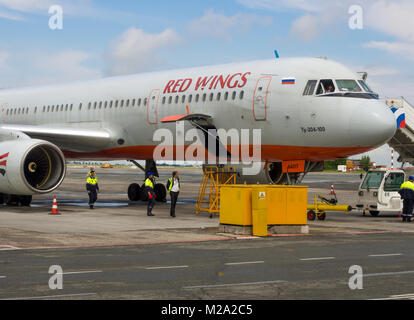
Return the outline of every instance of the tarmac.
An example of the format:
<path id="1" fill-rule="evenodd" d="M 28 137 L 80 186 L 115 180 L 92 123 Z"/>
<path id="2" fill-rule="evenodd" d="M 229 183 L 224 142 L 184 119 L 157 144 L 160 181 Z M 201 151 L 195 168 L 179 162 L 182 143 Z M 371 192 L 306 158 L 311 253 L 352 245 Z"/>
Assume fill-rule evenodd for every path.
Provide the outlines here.
<path id="1" fill-rule="evenodd" d="M 101 191 L 95 210 L 88 209 L 85 182 L 87 168 L 69 168 L 67 177 L 56 193 L 60 215 L 50 215 L 53 194 L 34 197 L 32 207 L 0 207 L 0 299 L 247 299 L 414 299 L 412 258 L 413 254 L 414 224 L 402 223 L 396 214 L 374 217 L 356 212 L 350 214 L 329 212 L 325 221 L 309 221 L 309 235 L 276 235 L 266 238 L 219 233 L 219 218 L 204 214 L 195 215 L 195 201 L 201 179 L 201 169 L 180 168 L 182 187 L 175 219 L 169 216 L 169 203 L 158 203 L 154 209 L 155 217 L 146 217 L 146 202 L 128 202 L 126 191 L 129 184 L 144 179 L 137 169 L 97 169 Z M 340 203 L 354 205 L 360 176 L 353 174 L 327 173 L 311 173 L 303 182 L 309 186 L 309 200 L 316 194 L 328 195 L 333 182 Z M 64 273 L 64 290 L 51 290 L 48 286 L 50 265 L 61 265 Z M 364 289 L 352 290 L 348 287 L 349 269 L 351 265 L 360 265 L 364 271 Z M 165 183 L 172 169 L 160 168 L 159 183 Z"/>

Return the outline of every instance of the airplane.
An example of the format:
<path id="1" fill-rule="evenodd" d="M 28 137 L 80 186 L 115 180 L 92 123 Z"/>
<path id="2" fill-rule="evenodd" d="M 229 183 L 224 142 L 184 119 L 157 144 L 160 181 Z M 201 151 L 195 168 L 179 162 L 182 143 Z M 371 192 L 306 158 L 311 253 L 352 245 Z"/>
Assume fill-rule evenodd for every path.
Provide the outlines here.
<path id="1" fill-rule="evenodd" d="M 298 182 L 298 175 L 322 169 L 324 160 L 343 158 L 375 149 L 390 140 L 396 132 L 396 120 L 391 110 L 367 84 L 361 77 L 340 63 L 323 58 L 283 58 L 120 76 L 65 84 L 0 90 L 0 193 L 5 201 L 17 200 L 23 205 L 30 205 L 33 195 L 50 193 L 62 183 L 66 173 L 66 160 L 131 160 L 146 171 L 157 172 L 153 153 L 158 144 L 152 139 L 157 129 L 164 128 L 174 131 L 179 120 L 188 128 L 196 127 L 205 131 L 212 128 L 228 130 L 234 128 L 261 129 L 261 171 L 252 177 L 238 173 L 241 181 L 282 184 Z M 140 184 L 129 185 L 128 194 L 131 201 L 140 198 Z M 299 162 L 299 171 L 289 172 L 285 164 Z M 160 183 L 155 191 L 165 198 L 165 187 Z M 146 160 L 145 169 L 135 160 Z M 186 160 L 176 158 L 176 151 L 170 160 Z"/>

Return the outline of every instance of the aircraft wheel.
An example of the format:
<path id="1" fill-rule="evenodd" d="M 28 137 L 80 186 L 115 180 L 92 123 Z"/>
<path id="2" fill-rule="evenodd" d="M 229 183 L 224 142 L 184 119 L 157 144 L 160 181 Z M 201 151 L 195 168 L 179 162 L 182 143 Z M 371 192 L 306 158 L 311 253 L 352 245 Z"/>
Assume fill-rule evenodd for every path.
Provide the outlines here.
<path id="1" fill-rule="evenodd" d="M 0 193 L 0 205 L 3 205 L 4 203 L 4 195 Z"/>
<path id="2" fill-rule="evenodd" d="M 159 202 L 166 202 L 166 198 L 167 194 L 166 188 L 163 184 L 157 183 L 159 184 L 155 184 L 154 189 L 154 190 L 156 197 L 156 201 Z"/>
<path id="3" fill-rule="evenodd" d="M 317 216 L 318 220 L 322 220 L 322 221 L 326 219 L 326 213 L 324 212 L 322 213 Z"/>
<path id="4" fill-rule="evenodd" d="M 11 206 L 18 206 L 20 201 L 19 200 L 19 196 L 16 195 L 12 195 L 6 194 L 4 198 L 6 205 Z"/>
<path id="5" fill-rule="evenodd" d="M 372 216 L 374 217 L 378 217 L 379 213 L 381 212 L 378 211 L 369 211 Z"/>
<path id="6" fill-rule="evenodd" d="M 307 214 L 308 220 L 312 221 L 315 220 L 316 216 L 315 212 L 313 210 L 309 210 Z"/>
<path id="7" fill-rule="evenodd" d="M 130 201 L 139 201 L 141 197 L 141 188 L 138 184 L 134 183 L 128 187 L 128 197 Z"/>
<path id="8" fill-rule="evenodd" d="M 32 201 L 32 196 L 30 195 L 22 195 L 24 196 L 19 196 L 19 201 L 22 206 L 30 206 L 30 205 Z"/>

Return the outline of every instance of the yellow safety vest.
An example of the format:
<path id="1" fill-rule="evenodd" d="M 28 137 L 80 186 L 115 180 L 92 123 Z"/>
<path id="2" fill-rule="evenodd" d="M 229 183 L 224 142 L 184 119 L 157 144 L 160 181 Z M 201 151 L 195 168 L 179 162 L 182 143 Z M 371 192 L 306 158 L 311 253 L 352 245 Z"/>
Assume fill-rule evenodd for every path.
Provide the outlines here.
<path id="1" fill-rule="evenodd" d="M 152 181 L 150 180 L 152 179 L 147 178 L 145 181 L 145 187 L 149 187 L 153 189 L 154 187 L 154 185 Z"/>
<path id="2" fill-rule="evenodd" d="M 169 194 L 173 186 L 174 182 L 174 177 L 170 177 L 172 178 L 169 178 L 170 183 L 169 185 L 168 192 Z M 178 180 L 178 186 L 180 192 L 180 184 Z"/>
<path id="3" fill-rule="evenodd" d="M 403 183 L 400 187 L 400 189 L 401 189 L 405 188 L 410 189 L 414 191 L 414 183 L 410 182 L 411 181 L 407 181 Z"/>
<path id="4" fill-rule="evenodd" d="M 92 178 L 90 175 L 87 179 L 87 184 L 96 185 L 98 181 L 98 179 L 95 175 L 95 178 Z"/>

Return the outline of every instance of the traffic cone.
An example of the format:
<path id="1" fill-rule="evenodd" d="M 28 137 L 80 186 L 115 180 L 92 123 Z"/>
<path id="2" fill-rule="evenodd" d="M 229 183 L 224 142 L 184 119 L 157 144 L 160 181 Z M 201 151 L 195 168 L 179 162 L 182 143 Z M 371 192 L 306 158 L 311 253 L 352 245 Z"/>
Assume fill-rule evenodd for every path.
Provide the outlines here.
<path id="1" fill-rule="evenodd" d="M 60 215 L 59 211 L 58 213 L 58 209 L 57 202 L 55 194 L 53 198 L 52 210 L 50 214 L 53 215 Z"/>
<path id="2" fill-rule="evenodd" d="M 331 188 L 330 195 L 335 195 L 334 185 L 332 184 L 331 183 Z"/>

